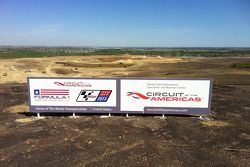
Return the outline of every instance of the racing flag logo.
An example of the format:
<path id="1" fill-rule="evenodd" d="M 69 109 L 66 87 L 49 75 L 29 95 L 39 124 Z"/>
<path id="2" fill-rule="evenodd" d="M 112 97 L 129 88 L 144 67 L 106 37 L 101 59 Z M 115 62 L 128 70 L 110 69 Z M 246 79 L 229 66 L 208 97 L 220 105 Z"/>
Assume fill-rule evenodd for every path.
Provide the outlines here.
<path id="1" fill-rule="evenodd" d="M 107 101 L 110 96 L 112 92 L 112 90 L 81 90 L 81 91 L 78 96 L 76 101 L 79 102 L 107 102 Z"/>

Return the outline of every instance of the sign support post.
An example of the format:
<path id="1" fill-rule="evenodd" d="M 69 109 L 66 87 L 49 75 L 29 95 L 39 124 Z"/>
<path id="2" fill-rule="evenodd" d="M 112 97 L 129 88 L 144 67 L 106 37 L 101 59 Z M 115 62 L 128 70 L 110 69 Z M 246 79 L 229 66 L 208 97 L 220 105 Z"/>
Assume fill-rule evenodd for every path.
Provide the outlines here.
<path id="1" fill-rule="evenodd" d="M 37 113 L 37 119 L 44 119 L 44 117 L 40 116 L 40 113 Z"/>
<path id="2" fill-rule="evenodd" d="M 165 115 L 163 113 L 161 119 L 165 119 Z"/>

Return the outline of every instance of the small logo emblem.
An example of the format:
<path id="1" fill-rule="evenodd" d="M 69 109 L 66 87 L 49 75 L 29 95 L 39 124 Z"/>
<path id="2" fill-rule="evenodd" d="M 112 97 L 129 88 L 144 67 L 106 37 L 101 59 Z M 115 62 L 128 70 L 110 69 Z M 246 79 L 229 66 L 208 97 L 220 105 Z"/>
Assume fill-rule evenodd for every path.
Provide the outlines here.
<path id="1" fill-rule="evenodd" d="M 127 96 L 130 96 L 136 99 L 146 99 L 144 100 L 151 98 L 149 97 L 148 97 L 140 93 L 136 92 L 127 92 Z"/>
<path id="2" fill-rule="evenodd" d="M 76 101 L 79 102 L 107 102 L 107 101 L 110 96 L 112 92 L 112 90 L 81 90 L 81 92 L 80 92 Z"/>

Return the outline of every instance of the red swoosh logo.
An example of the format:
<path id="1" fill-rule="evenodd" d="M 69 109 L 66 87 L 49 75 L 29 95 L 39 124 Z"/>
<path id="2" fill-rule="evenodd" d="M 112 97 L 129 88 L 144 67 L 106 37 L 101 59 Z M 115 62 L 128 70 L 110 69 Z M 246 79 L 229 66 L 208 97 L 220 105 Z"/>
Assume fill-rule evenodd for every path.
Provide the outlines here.
<path id="1" fill-rule="evenodd" d="M 55 82 L 53 83 L 59 86 L 65 86 L 63 83 L 59 82 Z"/>
<path id="2" fill-rule="evenodd" d="M 150 98 L 140 93 L 136 92 L 128 92 L 127 96 L 131 96 L 137 99 L 139 98 L 144 99 L 148 99 Z M 137 96 L 134 96 L 135 95 Z"/>

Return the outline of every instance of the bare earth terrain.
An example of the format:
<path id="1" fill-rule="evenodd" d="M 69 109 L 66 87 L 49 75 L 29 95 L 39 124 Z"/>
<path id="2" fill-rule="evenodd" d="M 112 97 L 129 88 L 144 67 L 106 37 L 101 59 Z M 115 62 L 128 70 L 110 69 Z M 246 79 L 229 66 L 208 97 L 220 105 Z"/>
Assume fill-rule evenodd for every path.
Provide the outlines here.
<path id="1" fill-rule="evenodd" d="M 198 166 L 250 166 L 250 69 L 231 68 L 232 64 L 250 62 L 250 58 L 191 58 L 157 57 L 135 56 L 125 55 L 123 56 L 98 56 L 35 58 L 11 59 L 1 59 L 0 68 L 0 166 L 124 166 Z M 36 119 L 34 114 L 27 113 L 27 101 L 28 97 L 26 81 L 28 76 L 102 77 L 152 77 L 175 78 L 183 77 L 188 78 L 214 78 L 212 104 L 212 111 L 207 120 L 200 120 L 193 116 L 168 116 L 165 120 L 157 116 L 134 116 L 127 118 L 121 115 L 108 118 L 100 118 L 100 115 L 82 115 L 76 119 L 70 118 L 68 114 L 60 115 L 47 114 L 45 119 Z"/>

